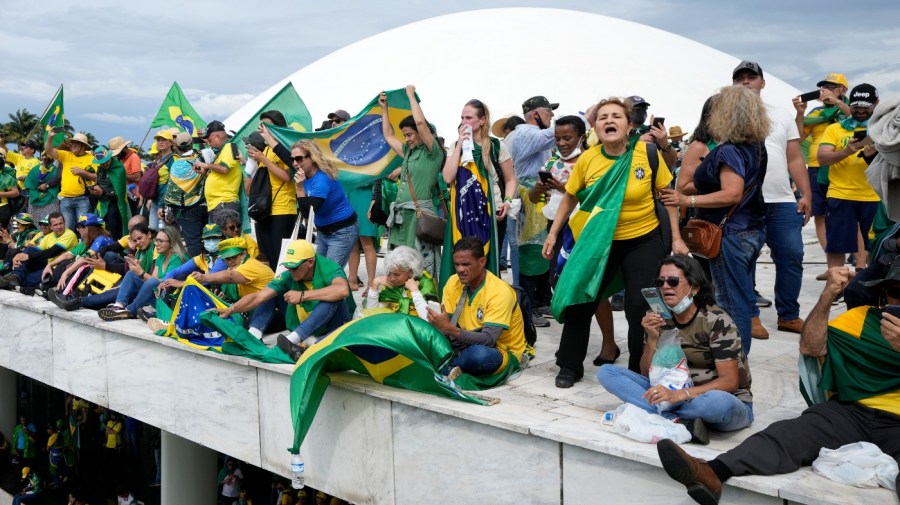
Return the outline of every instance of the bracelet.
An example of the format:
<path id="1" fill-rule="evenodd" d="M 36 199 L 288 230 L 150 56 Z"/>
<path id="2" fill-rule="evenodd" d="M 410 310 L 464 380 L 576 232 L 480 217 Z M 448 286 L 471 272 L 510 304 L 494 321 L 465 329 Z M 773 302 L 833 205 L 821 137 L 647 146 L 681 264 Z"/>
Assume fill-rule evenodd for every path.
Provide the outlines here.
<path id="1" fill-rule="evenodd" d="M 684 390 L 686 393 L 687 397 L 685 401 L 691 400 L 692 398 L 692 396 L 688 388 L 684 389 Z"/>
<path id="2" fill-rule="evenodd" d="M 504 204 L 505 203 L 510 203 L 512 202 L 512 198 L 508 196 L 503 199 Z"/>
<path id="3" fill-rule="evenodd" d="M 301 291 L 300 300 L 298 303 L 298 304 L 303 302 L 305 293 L 305 291 Z"/>
<path id="4" fill-rule="evenodd" d="M 696 207 L 696 197 L 695 195 L 691 195 L 690 200 L 690 207 L 692 208 Z"/>

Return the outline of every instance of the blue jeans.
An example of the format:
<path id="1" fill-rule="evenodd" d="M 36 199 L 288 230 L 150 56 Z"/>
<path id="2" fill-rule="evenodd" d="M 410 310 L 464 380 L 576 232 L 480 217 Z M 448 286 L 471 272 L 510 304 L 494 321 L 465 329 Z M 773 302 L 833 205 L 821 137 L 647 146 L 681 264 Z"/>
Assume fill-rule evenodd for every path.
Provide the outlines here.
<path id="1" fill-rule="evenodd" d="M 509 250 L 508 256 L 510 266 L 512 273 L 512 285 L 518 287 L 520 286 L 519 281 L 519 256 L 517 239 L 518 225 L 518 219 L 523 219 L 525 218 L 524 214 L 520 214 L 516 220 L 511 220 L 507 216 L 506 237 L 506 244 L 508 244 Z"/>
<path id="2" fill-rule="evenodd" d="M 803 223 L 803 215 L 798 213 L 796 203 L 767 203 L 765 239 L 771 250 L 771 255 L 776 268 L 775 285 L 775 305 L 779 319 L 786 321 L 796 320 L 800 317 L 798 300 L 802 282 L 804 249 L 801 234 Z"/>
<path id="3" fill-rule="evenodd" d="M 459 352 L 457 356 L 452 359 L 450 363 L 450 367 L 454 367 L 459 366 L 463 372 L 472 375 L 486 375 L 491 374 L 497 370 L 501 365 L 503 361 L 503 357 L 500 351 L 494 347 L 490 347 L 482 345 L 472 345 Z"/>
<path id="4" fill-rule="evenodd" d="M 118 294 L 119 288 L 114 288 L 98 294 L 89 295 L 81 299 L 82 307 L 97 310 L 105 307 L 115 302 Z"/>
<path id="5" fill-rule="evenodd" d="M 703 393 L 686 402 L 683 402 L 660 414 L 667 419 L 701 419 L 711 428 L 718 431 L 733 431 L 749 426 L 753 420 L 752 403 L 743 402 L 732 394 L 721 390 L 712 390 Z M 613 365 L 603 365 L 598 369 L 597 376 L 600 383 L 605 389 L 623 401 L 634 405 L 650 413 L 657 414 L 657 409 L 642 396 L 651 386 L 648 378 L 625 368 Z"/>
<path id="6" fill-rule="evenodd" d="M 154 306 L 155 302 L 155 292 L 156 288 L 161 282 L 157 279 L 151 278 L 146 281 L 141 280 L 138 276 L 129 271 L 124 277 L 119 287 L 115 300 L 119 304 L 125 307 L 132 316 L 136 315 L 138 309 L 148 305 Z"/>
<path id="7" fill-rule="evenodd" d="M 186 247 L 191 257 L 199 255 L 203 252 L 202 234 L 203 228 L 207 223 L 207 214 L 206 207 L 200 203 L 187 207 L 173 207 L 176 221 L 176 225 L 180 230 Z"/>
<path id="8" fill-rule="evenodd" d="M 90 212 L 90 202 L 88 196 L 79 196 L 81 197 L 65 198 L 60 198 L 60 212 L 64 217 L 66 225 L 69 229 L 75 231 L 77 222 L 79 216 L 84 215 Z"/>
<path id="9" fill-rule="evenodd" d="M 761 230 L 746 230 L 735 234 L 723 235 L 721 245 L 721 251 L 718 257 L 709 261 L 715 293 L 716 304 L 727 312 L 735 322 L 741 338 L 744 354 L 749 355 L 751 340 L 751 320 L 758 311 L 754 289 L 754 277 L 755 265 L 765 239 L 765 232 Z"/>
<path id="10" fill-rule="evenodd" d="M 346 267 L 349 259 L 352 247 L 356 247 L 359 234 L 359 225 L 355 223 L 340 229 L 330 234 L 322 233 L 321 232 L 316 235 L 317 245 L 317 254 L 328 258 L 335 262 L 342 267 Z"/>
<path id="11" fill-rule="evenodd" d="M 252 316 L 247 324 L 248 328 L 255 328 L 264 333 L 270 325 L 276 314 L 276 308 L 279 308 L 281 313 L 284 313 L 286 305 L 282 297 L 276 297 L 266 301 L 254 308 Z"/>
<path id="12" fill-rule="evenodd" d="M 12 270 L 11 273 L 17 277 L 21 286 L 28 287 L 33 287 L 37 286 L 41 283 L 43 271 L 47 264 L 47 259 L 41 259 L 39 260 L 28 260 L 22 263 L 19 267 Z M 22 251 L 26 253 L 35 253 L 41 251 L 35 247 L 27 247 Z"/>
<path id="13" fill-rule="evenodd" d="M 351 320 L 351 315 L 345 301 L 341 300 L 336 302 L 328 302 L 320 301 L 312 311 L 308 315 L 308 317 L 292 330 L 300 336 L 301 341 L 317 333 L 320 333 L 320 339 L 332 331 Z M 292 306 L 287 310 L 295 310 Z M 321 328 L 323 331 L 319 332 Z"/>

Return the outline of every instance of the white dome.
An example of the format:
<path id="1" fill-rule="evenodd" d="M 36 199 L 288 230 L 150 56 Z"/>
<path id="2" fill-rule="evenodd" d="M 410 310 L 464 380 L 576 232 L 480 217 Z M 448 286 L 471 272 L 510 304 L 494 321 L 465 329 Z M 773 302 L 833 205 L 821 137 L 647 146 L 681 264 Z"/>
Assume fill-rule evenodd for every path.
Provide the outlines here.
<path id="1" fill-rule="evenodd" d="M 534 95 L 543 95 L 560 105 L 556 116 L 578 113 L 603 97 L 639 95 L 651 103 L 650 113 L 666 118 L 666 126 L 680 125 L 686 132 L 695 128 L 704 100 L 722 86 L 731 85 L 731 71 L 742 59 L 668 32 L 629 21 L 572 10 L 537 8 L 500 8 L 457 13 L 423 20 L 380 33 L 338 50 L 301 69 L 250 101 L 224 121 L 232 129 L 238 128 L 290 79 L 313 115 L 313 126 L 317 127 L 329 112 L 342 108 L 354 115 L 383 89 L 394 89 L 415 84 L 426 116 L 450 142 L 454 140 L 461 110 L 466 101 L 477 97 L 489 106 L 493 120 L 510 113 L 521 114 L 521 102 Z M 762 97 L 768 102 L 792 111 L 790 101 L 798 90 L 766 72 L 767 85 Z"/>

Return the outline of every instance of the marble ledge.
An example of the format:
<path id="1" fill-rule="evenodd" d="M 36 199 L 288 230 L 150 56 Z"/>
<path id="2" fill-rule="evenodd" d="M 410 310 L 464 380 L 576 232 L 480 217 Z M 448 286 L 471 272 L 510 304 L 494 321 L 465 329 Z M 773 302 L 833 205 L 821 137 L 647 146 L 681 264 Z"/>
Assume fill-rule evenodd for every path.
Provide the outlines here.
<path id="1" fill-rule="evenodd" d="M 895 492 L 884 488 L 873 489 L 869 488 L 859 488 L 834 482 L 814 473 L 810 470 L 805 470 L 803 477 L 787 483 L 780 488 L 780 497 L 792 503 L 824 505 L 844 505 L 850 503 L 856 505 L 884 505 L 900 503 Z"/>

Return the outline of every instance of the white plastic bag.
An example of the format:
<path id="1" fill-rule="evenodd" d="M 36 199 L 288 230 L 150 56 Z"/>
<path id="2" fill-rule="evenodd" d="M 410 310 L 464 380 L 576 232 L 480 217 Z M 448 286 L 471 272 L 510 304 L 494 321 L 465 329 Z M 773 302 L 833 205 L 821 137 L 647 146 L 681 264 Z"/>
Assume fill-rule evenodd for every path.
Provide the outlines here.
<path id="1" fill-rule="evenodd" d="M 685 443 L 691 440 L 691 436 L 686 427 L 656 414 L 651 414 L 632 404 L 624 403 L 614 410 L 605 413 L 602 425 L 609 431 L 618 433 L 639 442 L 648 443 L 656 443 L 660 440 L 668 438 L 680 444 Z"/>
<path id="2" fill-rule="evenodd" d="M 812 463 L 813 471 L 833 481 L 858 487 L 867 488 L 874 488 L 880 486 L 888 489 L 895 490 L 895 484 L 898 473 L 898 465 L 895 459 L 885 454 L 874 444 L 867 442 L 859 442 L 845 445 L 833 450 L 822 447 L 818 458 Z"/>
<path id="3" fill-rule="evenodd" d="M 681 343 L 677 329 L 668 329 L 661 332 L 659 337 L 656 351 L 653 357 L 649 371 L 649 379 L 652 386 L 659 385 L 671 390 L 678 390 L 692 387 L 693 383 L 691 379 L 686 357 L 681 347 Z M 673 404 L 669 402 L 661 402 L 656 405 L 657 411 L 661 413 L 672 408 Z"/>

